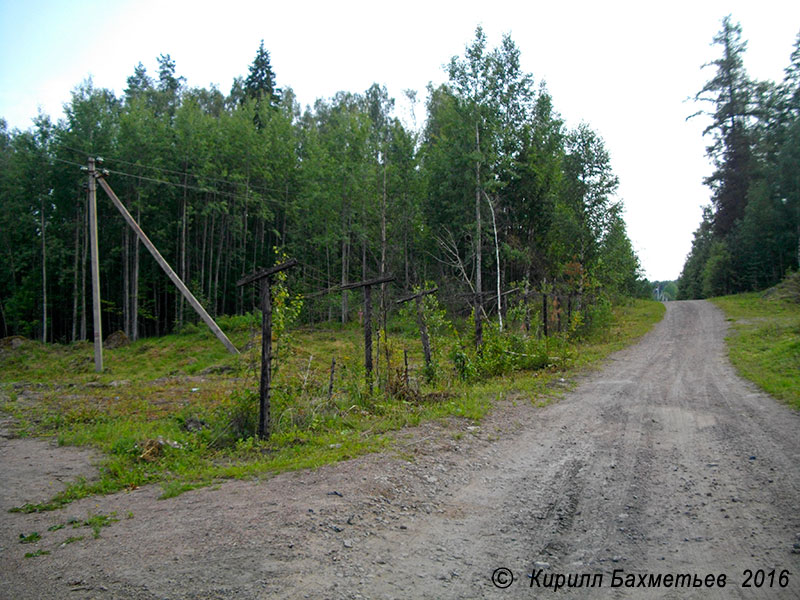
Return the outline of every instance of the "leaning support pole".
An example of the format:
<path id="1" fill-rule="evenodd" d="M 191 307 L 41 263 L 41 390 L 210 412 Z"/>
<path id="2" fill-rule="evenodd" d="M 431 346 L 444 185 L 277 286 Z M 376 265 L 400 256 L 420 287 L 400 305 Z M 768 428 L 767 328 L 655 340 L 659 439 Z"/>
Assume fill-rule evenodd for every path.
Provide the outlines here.
<path id="1" fill-rule="evenodd" d="M 96 180 L 107 194 L 128 224 L 134 231 L 178 289 L 215 335 L 226 347 L 233 354 L 240 354 L 236 348 L 182 281 L 169 265 L 133 218 L 102 176 L 97 175 Z"/>

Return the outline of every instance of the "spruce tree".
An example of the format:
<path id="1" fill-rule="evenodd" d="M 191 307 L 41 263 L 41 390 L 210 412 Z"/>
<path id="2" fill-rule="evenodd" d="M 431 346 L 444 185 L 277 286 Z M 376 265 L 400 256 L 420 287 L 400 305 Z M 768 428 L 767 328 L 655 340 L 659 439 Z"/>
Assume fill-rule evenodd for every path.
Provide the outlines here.
<path id="1" fill-rule="evenodd" d="M 711 117 L 711 123 L 704 131 L 704 135 L 712 135 L 712 144 L 706 149 L 715 166 L 715 172 L 704 180 L 712 190 L 712 199 L 714 206 L 714 229 L 716 234 L 725 237 L 744 214 L 752 166 L 752 144 L 749 122 L 754 113 L 753 106 L 754 83 L 747 77 L 742 58 L 746 48 L 746 42 L 741 39 L 742 33 L 741 26 L 726 15 L 722 22 L 722 28 L 712 42 L 722 48 L 722 56 L 704 66 L 716 66 L 716 73 L 695 97 L 695 101 L 710 103 L 714 107 L 709 111 L 696 112 Z"/>
<path id="2" fill-rule="evenodd" d="M 280 102 L 280 90 L 275 87 L 275 74 L 271 66 L 269 52 L 265 49 L 263 39 L 262 39 L 255 58 L 249 69 L 249 73 L 244 83 L 245 98 L 249 98 L 254 100 L 260 105 L 261 101 L 266 98 L 270 106 L 277 106 Z"/>

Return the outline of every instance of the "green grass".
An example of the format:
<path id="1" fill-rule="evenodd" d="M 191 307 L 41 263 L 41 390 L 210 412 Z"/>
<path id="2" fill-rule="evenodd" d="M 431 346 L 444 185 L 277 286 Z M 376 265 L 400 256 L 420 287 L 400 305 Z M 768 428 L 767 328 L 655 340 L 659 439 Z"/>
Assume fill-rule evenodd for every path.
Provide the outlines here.
<path id="1" fill-rule="evenodd" d="M 757 293 L 749 293 L 712 299 L 726 314 L 732 325 L 731 332 L 727 339 L 730 360 L 742 376 L 754 382 L 767 392 L 796 409 L 800 409 L 800 305 L 784 299 L 767 298 Z"/>
<path id="2" fill-rule="evenodd" d="M 27 535 L 20 533 L 19 536 L 19 543 L 26 544 L 31 543 L 35 543 L 41 539 L 41 535 L 37 532 L 33 532 Z"/>
<path id="3" fill-rule="evenodd" d="M 92 538 L 97 539 L 101 537 L 101 530 L 119 521 L 115 511 L 107 515 L 100 513 L 90 513 L 85 520 L 73 517 L 67 521 L 50 526 L 46 531 L 53 533 L 64 529 L 69 526 L 73 529 L 88 528 L 92 529 Z M 36 531 L 28 535 L 19 534 L 18 542 L 22 544 L 50 544 L 53 548 L 51 536 L 47 539 Z M 70 535 L 58 544 L 57 548 L 62 549 L 73 543 L 85 540 L 85 535 Z M 24 553 L 24 558 L 30 558 L 49 555 L 51 551 L 40 548 L 32 552 Z M 133 518 L 132 513 L 128 513 L 127 518 Z"/>
<path id="4" fill-rule="evenodd" d="M 17 435 L 51 436 L 60 444 L 96 448 L 102 455 L 98 478 L 76 480 L 47 502 L 21 505 L 14 510 L 32 512 L 57 509 L 79 498 L 159 483 L 166 498 L 228 478 L 267 477 L 285 471 L 317 467 L 391 447 L 394 431 L 432 419 L 455 418 L 478 422 L 498 399 L 526 399 L 542 405 L 567 388 L 553 381 L 569 377 L 643 335 L 664 314 L 663 304 L 637 300 L 604 312 L 601 327 L 577 339 L 561 335 L 530 343 L 544 352 L 547 364 L 530 371 L 501 360 L 502 375 L 461 379 L 447 356 L 457 344 L 455 336 L 438 338 L 436 380 L 428 382 L 422 372 L 422 352 L 414 323 L 392 322 L 389 334 L 389 369 L 385 357 L 386 346 L 381 344 L 374 391 L 370 392 L 363 375 L 363 335 L 358 325 L 304 328 L 292 332 L 290 342 L 279 346 L 272 401 L 272 434 L 268 442 L 254 439 L 261 348 L 245 317 L 228 324 L 227 331 L 239 349 L 251 342 L 251 349 L 234 358 L 212 335 L 196 330 L 157 339 L 147 339 L 105 353 L 106 373 L 94 374 L 91 345 L 47 346 L 28 341 L 16 350 L 0 352 L 0 408 L 14 416 Z M 331 360 L 336 359 L 334 392 L 328 397 Z M 405 384 L 404 350 L 409 359 L 409 386 Z M 388 392 L 386 372 L 391 374 Z"/>

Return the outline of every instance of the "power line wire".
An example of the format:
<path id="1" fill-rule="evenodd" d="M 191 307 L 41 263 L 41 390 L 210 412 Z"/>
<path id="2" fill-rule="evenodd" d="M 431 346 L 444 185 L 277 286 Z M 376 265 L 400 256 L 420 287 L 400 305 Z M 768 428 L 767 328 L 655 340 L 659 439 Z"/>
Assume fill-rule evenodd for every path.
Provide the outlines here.
<path id="1" fill-rule="evenodd" d="M 130 166 L 158 171 L 183 176 L 190 176 L 196 180 L 206 180 L 227 185 L 240 186 L 244 186 L 248 189 L 253 190 L 271 192 L 277 194 L 282 194 L 286 191 L 262 185 L 255 185 L 239 181 L 234 181 L 203 175 L 198 175 L 193 172 L 187 171 L 178 171 L 146 164 L 139 163 L 135 163 L 111 156 L 106 155 L 102 157 L 104 161 L 116 162 Z M 87 156 L 93 154 L 67 145 L 61 145 L 62 148 Z"/>
<path id="2" fill-rule="evenodd" d="M 219 196 L 233 198 L 233 199 L 244 198 L 243 194 L 234 192 L 224 191 L 210 187 L 203 187 L 181 183 L 172 182 L 160 179 L 153 178 L 138 174 L 134 174 L 116 170 L 106 169 L 109 174 L 119 175 L 153 183 L 205 193 L 211 193 Z M 281 201 L 266 197 L 261 197 L 260 201 L 270 204 L 279 208 L 287 208 L 286 203 Z M 85 165 L 56 157 L 52 157 L 52 160 L 81 168 L 85 167 Z M 257 188 L 249 187 L 249 189 L 259 189 Z"/>

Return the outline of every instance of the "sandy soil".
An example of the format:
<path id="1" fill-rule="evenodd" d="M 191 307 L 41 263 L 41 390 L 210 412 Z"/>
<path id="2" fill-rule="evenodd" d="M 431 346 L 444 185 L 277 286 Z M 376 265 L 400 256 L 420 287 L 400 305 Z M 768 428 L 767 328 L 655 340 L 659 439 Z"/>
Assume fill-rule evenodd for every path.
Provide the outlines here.
<path id="1" fill-rule="evenodd" d="M 477 428 L 461 422 L 438 423 L 403 431 L 393 451 L 315 470 L 281 475 L 266 481 L 234 481 L 159 501 L 160 489 L 153 487 L 76 502 L 60 511 L 30 515 L 5 512 L 11 505 L 49 497 L 59 478 L 86 474 L 93 457 L 85 451 L 51 447 L 40 441 L 0 439 L 0 598 L 140 599 L 259 598 L 532 598 L 553 594 L 542 586 L 563 580 L 600 583 L 597 588 L 561 589 L 557 595 L 575 598 L 800 598 L 800 417 L 736 376 L 724 355 L 726 323 L 722 314 L 708 302 L 669 303 L 666 317 L 639 344 L 613 356 L 601 370 L 582 377 L 576 389 L 543 409 L 523 400 L 503 403 Z M 726 576 L 726 587 L 612 587 L 615 569 L 637 585 L 659 575 Z M 51 526 L 114 510 L 119 519 L 93 540 L 89 529 L 46 531 Z M 43 532 L 38 544 L 19 544 L 19 533 Z M 40 548 L 51 554 L 25 559 L 24 553 Z M 80 534 L 86 539 L 62 546 L 67 537 Z M 754 573 L 750 588 L 743 587 L 748 569 Z"/>

